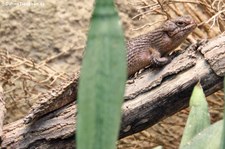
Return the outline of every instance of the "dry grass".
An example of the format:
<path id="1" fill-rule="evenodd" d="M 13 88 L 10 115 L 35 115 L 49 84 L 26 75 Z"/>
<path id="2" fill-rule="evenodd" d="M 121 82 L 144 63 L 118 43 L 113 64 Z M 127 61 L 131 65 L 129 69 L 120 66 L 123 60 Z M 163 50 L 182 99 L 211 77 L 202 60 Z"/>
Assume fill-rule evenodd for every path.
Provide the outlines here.
<path id="1" fill-rule="evenodd" d="M 210 38 L 222 33 L 225 31 L 225 2 L 222 0 L 197 0 L 199 1 L 194 0 L 190 1 L 184 0 L 142 0 L 137 3 L 132 2 L 134 3 L 131 5 L 137 5 L 136 10 L 138 13 L 133 16 L 132 19 L 135 20 L 135 19 L 140 20 L 144 18 L 146 18 L 150 16 L 157 16 L 157 18 L 161 18 L 162 19 L 157 19 L 157 21 L 153 22 L 147 21 L 151 23 L 149 23 L 134 29 L 135 30 L 141 29 L 145 27 L 154 25 L 157 23 L 162 22 L 172 17 L 177 16 L 185 15 L 187 14 L 192 16 L 198 23 L 198 25 L 199 29 L 195 30 L 194 34 L 192 35 L 196 38 L 192 38 L 194 41 L 197 37 L 198 39 L 205 38 Z"/>
<path id="2" fill-rule="evenodd" d="M 42 92 L 51 88 L 58 84 L 58 82 L 65 81 L 68 76 L 64 73 L 58 72 L 47 65 L 47 61 L 50 59 L 47 59 L 41 62 L 37 63 L 30 59 L 11 54 L 6 50 L 0 50 L 0 79 L 1 85 L 4 89 L 4 94 L 7 105 L 8 110 L 7 117 L 10 112 L 13 116 L 16 109 L 20 113 L 18 117 L 23 116 L 24 113 L 27 113 L 29 108 Z"/>
<path id="3" fill-rule="evenodd" d="M 58 84 L 58 83 L 67 79 L 68 75 L 49 66 L 48 63 L 66 54 L 72 48 L 68 48 L 57 54 L 53 55 L 46 59 L 38 62 L 9 52 L 6 50 L 0 48 L 0 79 L 1 85 L 4 89 L 5 100 L 8 102 L 8 115 L 13 117 L 16 112 L 17 114 L 16 119 L 21 117 L 26 113 L 27 113 L 29 108 L 32 104 L 39 96 L 42 93 Z M 207 38 L 211 38 L 223 33 L 225 30 L 225 4 L 224 0 L 150 0 L 130 1 L 126 2 L 135 10 L 134 12 L 130 11 L 130 16 L 132 20 L 132 23 L 137 25 L 131 25 L 134 31 L 138 31 L 150 26 L 150 27 L 172 17 L 179 15 L 191 15 L 198 23 L 198 29 L 187 39 L 191 42 L 196 42 L 197 39 Z M 179 140 L 180 134 L 176 135 L 173 134 L 176 128 L 171 126 L 176 125 L 181 131 L 184 124 L 183 122 L 186 117 L 187 111 L 180 112 L 181 118 L 176 119 L 179 122 L 171 122 L 171 121 L 160 124 L 160 130 L 157 130 L 155 125 L 151 132 L 155 129 L 155 133 L 150 134 L 149 131 L 144 131 L 137 135 L 132 136 L 126 140 L 121 140 L 118 146 L 120 148 L 134 149 L 148 148 L 151 146 L 160 145 L 164 145 L 170 148 L 176 148 Z M 162 139 L 157 135 L 153 135 L 157 133 L 168 137 L 166 143 L 166 139 Z M 151 23 L 138 24 L 142 20 Z M 221 104 L 220 99 L 217 104 L 217 106 Z M 219 110 L 213 109 L 214 113 Z M 6 122 L 9 122 L 15 119 L 12 119 Z M 27 106 L 23 106 L 25 102 Z M 151 18 L 157 18 L 155 20 Z M 77 48 L 83 48 L 82 46 Z M 20 114 L 18 116 L 18 110 Z M 82 26 L 82 22 L 80 22 Z M 163 124 L 167 123 L 167 125 Z"/>

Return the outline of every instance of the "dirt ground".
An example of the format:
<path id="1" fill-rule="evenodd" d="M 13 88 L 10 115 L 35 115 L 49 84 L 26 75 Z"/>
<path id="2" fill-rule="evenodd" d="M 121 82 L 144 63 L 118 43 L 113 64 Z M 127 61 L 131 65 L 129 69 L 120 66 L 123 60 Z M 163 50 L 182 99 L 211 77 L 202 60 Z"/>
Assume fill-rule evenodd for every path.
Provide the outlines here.
<path id="1" fill-rule="evenodd" d="M 35 0 L 31 3 L 27 0 L 21 0 L 19 1 L 0 1 L 0 43 L 1 64 L 0 81 L 5 93 L 7 112 L 5 123 L 9 123 L 23 117 L 29 110 L 32 104 L 38 97 L 41 93 L 56 85 L 60 82 L 66 79 L 68 75 L 76 71 L 80 68 L 83 53 L 87 37 L 86 36 L 93 6 L 93 0 L 67 0 L 63 1 L 49 0 Z M 187 116 L 188 110 L 186 109 L 150 128 L 139 133 L 120 140 L 118 143 L 118 149 L 148 149 L 155 146 L 161 145 L 168 149 L 177 148 L 178 146 Z M 125 38 L 128 39 L 151 30 L 160 23 L 149 25 L 155 22 L 159 22 L 166 18 L 161 15 L 148 14 L 149 6 L 152 2 L 151 0 L 142 1 L 125 0 L 123 1 L 117 1 L 117 6 L 119 10 L 125 32 Z M 222 118 L 221 112 L 223 103 L 222 98 L 223 94 L 221 90 L 208 98 L 211 106 L 210 109 L 213 121 Z M 212 37 L 219 33 L 218 28 L 212 31 L 207 30 L 203 27 L 198 29 L 188 40 L 193 41 L 203 37 Z M 173 16 L 177 16 L 177 13 L 167 10 Z M 188 13 L 187 11 L 180 11 L 180 15 Z M 203 16 L 203 20 L 208 18 Z"/>

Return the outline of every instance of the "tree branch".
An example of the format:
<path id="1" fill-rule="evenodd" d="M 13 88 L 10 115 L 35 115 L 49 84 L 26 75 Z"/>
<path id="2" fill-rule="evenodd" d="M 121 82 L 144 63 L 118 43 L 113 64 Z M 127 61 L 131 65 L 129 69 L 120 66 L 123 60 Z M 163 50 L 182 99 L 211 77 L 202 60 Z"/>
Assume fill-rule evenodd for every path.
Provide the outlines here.
<path id="1" fill-rule="evenodd" d="M 155 124 L 161 120 L 175 113 L 188 106 L 189 99 L 194 86 L 199 80 L 207 96 L 222 88 L 222 81 L 225 74 L 225 36 L 221 36 L 211 40 L 207 43 L 197 44 L 191 46 L 178 56 L 170 63 L 163 68 L 157 69 L 147 70 L 134 79 L 134 83 L 126 85 L 125 101 L 122 108 L 123 111 L 121 128 L 120 133 L 120 138 L 133 134 L 149 127 Z M 77 113 L 76 103 L 74 102 L 62 108 L 47 114 L 32 124 L 24 124 L 22 119 L 4 126 L 3 133 L 3 139 L 2 148 L 23 148 L 36 147 L 53 148 L 62 145 L 72 148 L 75 144 L 74 138 L 76 131 L 76 122 L 75 118 Z"/>

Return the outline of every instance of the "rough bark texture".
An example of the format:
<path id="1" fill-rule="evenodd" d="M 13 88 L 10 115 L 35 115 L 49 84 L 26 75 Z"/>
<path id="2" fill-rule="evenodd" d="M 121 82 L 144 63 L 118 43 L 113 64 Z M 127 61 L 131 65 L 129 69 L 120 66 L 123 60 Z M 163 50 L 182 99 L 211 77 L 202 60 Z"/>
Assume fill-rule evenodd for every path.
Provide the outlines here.
<path id="1" fill-rule="evenodd" d="M 159 121 L 171 115 L 188 106 L 189 98 L 194 85 L 199 81 L 202 85 L 207 96 L 208 95 L 222 88 L 222 81 L 225 74 L 225 36 L 219 37 L 211 40 L 207 43 L 203 43 L 201 47 L 197 48 L 199 44 L 192 46 L 184 51 L 185 52 L 176 57 L 173 61 L 161 69 L 147 70 L 137 77 L 132 84 L 127 84 L 126 89 L 125 98 L 126 100 L 122 108 L 123 114 L 120 134 L 120 138 L 124 137 L 142 130 L 155 124 Z M 47 114 L 33 123 L 24 124 L 23 119 L 4 126 L 2 148 L 68 148 L 72 148 L 75 146 L 74 137 L 76 130 L 75 126 L 76 124 L 75 118 L 77 112 L 76 103 L 72 103 L 54 112 Z"/>
<path id="2" fill-rule="evenodd" d="M 80 72 L 79 71 L 74 74 L 68 80 L 57 87 L 54 88 L 42 95 L 39 99 L 32 107 L 28 115 L 24 118 L 24 122 L 27 123 L 29 123 L 36 120 L 37 119 L 48 113 L 58 109 L 72 102 L 76 99 L 77 93 L 77 89 L 78 85 L 79 77 Z"/>

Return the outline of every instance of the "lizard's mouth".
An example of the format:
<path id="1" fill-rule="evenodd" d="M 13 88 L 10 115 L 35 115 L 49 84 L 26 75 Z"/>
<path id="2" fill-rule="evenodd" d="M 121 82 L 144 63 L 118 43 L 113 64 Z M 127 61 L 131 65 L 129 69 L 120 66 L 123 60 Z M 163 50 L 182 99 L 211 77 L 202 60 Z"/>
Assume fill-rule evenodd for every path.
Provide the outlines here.
<path id="1" fill-rule="evenodd" d="M 197 24 L 195 23 L 191 24 L 190 24 L 186 26 L 186 27 L 182 29 L 183 31 L 188 33 L 188 34 L 192 32 L 190 31 L 193 31 L 197 26 Z"/>
<path id="2" fill-rule="evenodd" d="M 182 34 L 182 36 L 186 36 L 192 32 L 197 26 L 196 22 L 193 20 L 190 24 L 183 28 L 173 32 L 168 32 L 168 36 L 170 37 L 174 37 L 178 35 L 176 34 Z"/>
<path id="3" fill-rule="evenodd" d="M 195 20 L 190 21 L 190 24 L 187 26 L 185 27 L 188 29 L 195 29 L 197 26 L 197 24 Z"/>

